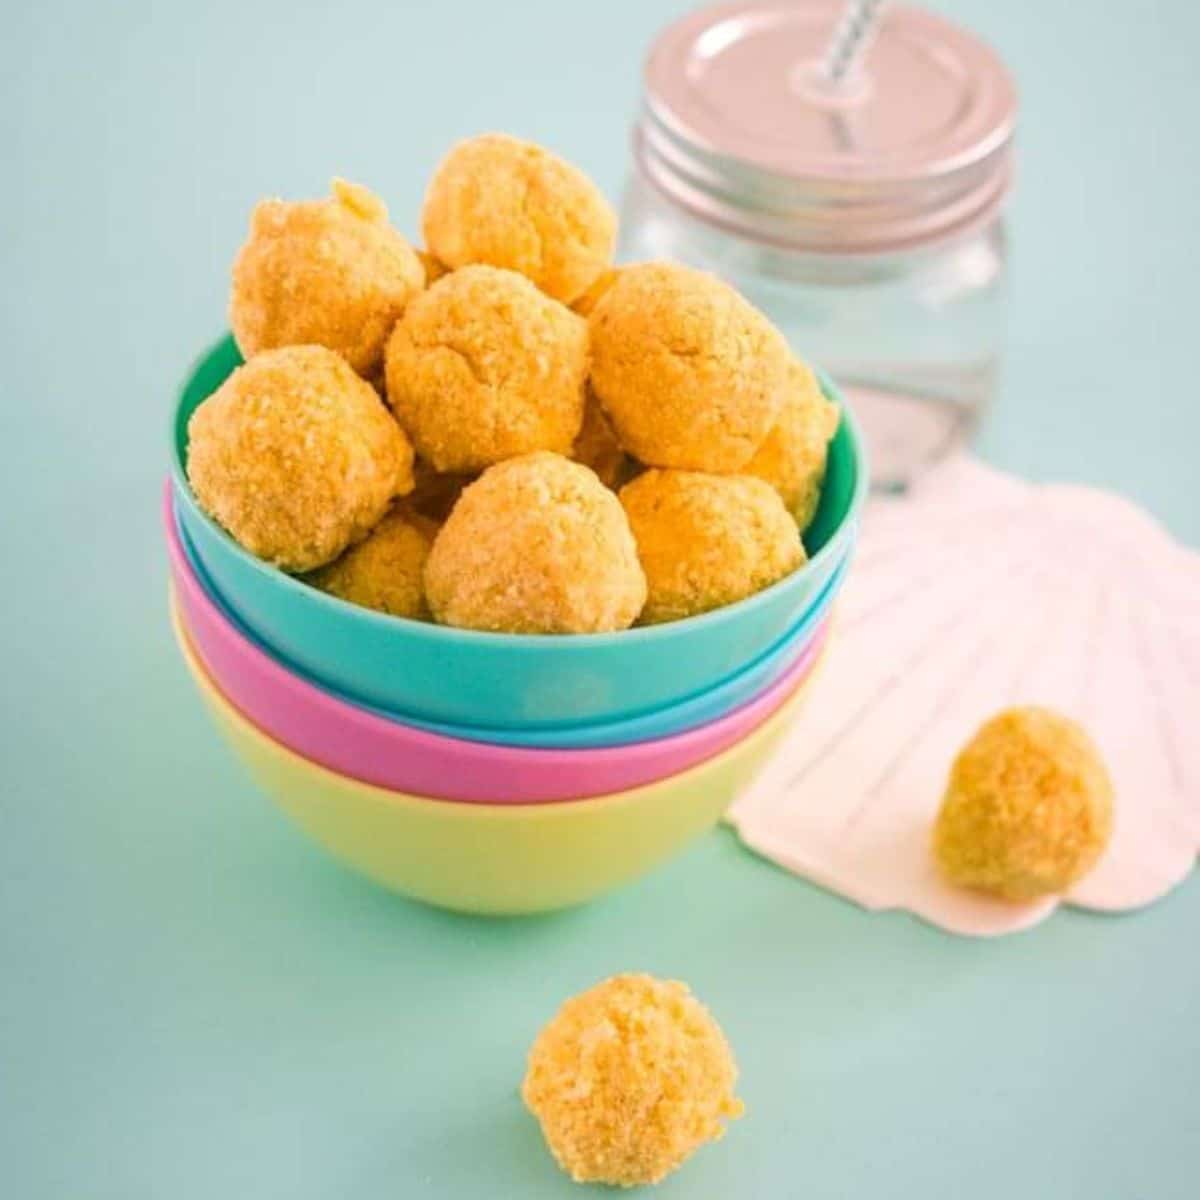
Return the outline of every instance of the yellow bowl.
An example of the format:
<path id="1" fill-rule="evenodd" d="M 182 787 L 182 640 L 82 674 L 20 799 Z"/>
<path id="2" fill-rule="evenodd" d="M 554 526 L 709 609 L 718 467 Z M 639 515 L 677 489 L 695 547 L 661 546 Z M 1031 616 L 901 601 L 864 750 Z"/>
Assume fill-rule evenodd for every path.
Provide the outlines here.
<path id="1" fill-rule="evenodd" d="M 740 743 L 690 770 L 639 788 L 591 799 L 513 806 L 493 806 L 437 800 L 385 790 L 336 774 L 292 752 L 264 734 L 227 701 L 204 671 L 176 620 L 174 629 L 185 661 L 220 730 L 260 787 L 291 817 L 334 856 L 384 886 L 434 905 L 466 912 L 500 915 L 553 910 L 582 902 L 640 876 L 713 826 L 762 765 L 796 714 L 808 690 L 811 672 L 784 705 Z"/>

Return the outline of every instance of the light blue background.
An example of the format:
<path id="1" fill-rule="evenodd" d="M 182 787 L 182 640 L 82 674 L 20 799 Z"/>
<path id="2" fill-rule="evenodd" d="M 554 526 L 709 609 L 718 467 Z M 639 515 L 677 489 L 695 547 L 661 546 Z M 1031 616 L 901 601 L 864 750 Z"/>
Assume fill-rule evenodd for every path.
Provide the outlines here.
<path id="1" fill-rule="evenodd" d="M 168 640 L 157 510 L 171 393 L 193 355 L 222 329 L 227 267 L 257 196 L 319 194 L 335 171 L 378 187 L 409 229 L 434 159 L 456 136 L 501 127 L 558 147 L 618 194 L 643 45 L 682 5 L 665 2 L 213 3 L 6 4 L 0 50 L 0 227 L 3 366 L 0 636 L 0 1192 L 17 1200 L 96 1197 L 552 1197 L 576 1194 L 547 1157 L 515 1094 L 527 1043 L 562 997 L 615 970 L 639 968 L 689 980 L 721 1018 L 741 1059 L 749 1117 L 660 1190 L 664 1197 L 1178 1200 L 1196 1195 L 1200 1168 L 1200 880 L 1141 916 L 1115 920 L 1064 912 L 1033 933 L 993 943 L 953 940 L 900 915 L 869 916 L 754 859 L 721 832 L 639 885 L 578 913 L 494 924 L 429 912 L 371 888 L 320 856 L 258 797 L 216 741 Z M 1196 289 L 1200 178 L 1194 133 L 1200 17 L 1189 2 L 1110 5 L 965 0 L 939 5 L 988 35 L 1013 65 L 1023 94 L 1011 353 L 1003 397 L 982 441 L 993 461 L 1034 476 L 1089 480 L 1129 492 L 1194 543 L 1200 536 Z"/>

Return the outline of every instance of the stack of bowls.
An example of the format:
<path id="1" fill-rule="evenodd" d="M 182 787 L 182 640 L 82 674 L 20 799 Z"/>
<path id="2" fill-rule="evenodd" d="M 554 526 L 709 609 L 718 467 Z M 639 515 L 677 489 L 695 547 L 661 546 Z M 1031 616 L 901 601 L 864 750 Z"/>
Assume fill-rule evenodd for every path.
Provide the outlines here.
<path id="1" fill-rule="evenodd" d="M 533 912 L 578 903 L 643 873 L 715 823 L 765 760 L 803 701 L 828 632 L 828 617 L 852 552 L 867 475 L 859 433 L 845 408 L 831 452 L 820 508 L 804 539 L 810 556 L 804 568 L 748 600 L 699 617 L 607 635 L 519 636 L 467 631 L 392 617 L 343 602 L 256 560 L 201 511 L 185 479 L 186 429 L 190 414 L 242 361 L 228 338 L 201 360 L 181 394 L 172 428 L 172 469 L 163 514 L 171 570 L 173 619 L 183 656 L 219 727 L 262 788 L 311 835 L 342 860 L 384 885 L 436 905 L 483 913 Z M 837 390 L 823 377 L 826 394 L 840 404 Z"/>

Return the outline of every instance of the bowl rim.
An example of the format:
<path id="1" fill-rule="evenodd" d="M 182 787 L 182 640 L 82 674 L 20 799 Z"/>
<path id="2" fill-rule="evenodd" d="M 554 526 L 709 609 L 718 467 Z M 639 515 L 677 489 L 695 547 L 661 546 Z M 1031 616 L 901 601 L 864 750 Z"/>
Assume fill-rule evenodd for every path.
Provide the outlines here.
<path id="1" fill-rule="evenodd" d="M 310 759 L 272 737 L 238 709 L 224 694 L 198 657 L 172 607 L 171 624 L 178 649 L 194 685 L 202 692 L 204 700 L 215 708 L 221 717 L 245 731 L 247 737 L 260 742 L 273 757 L 289 762 L 290 768 L 347 787 L 376 801 L 414 810 L 434 806 L 444 815 L 471 821 L 538 821 L 582 813 L 608 807 L 632 807 L 669 786 L 674 791 L 719 770 L 727 761 L 789 724 L 823 668 L 826 655 L 819 652 L 812 665 L 778 707 L 744 737 L 722 751 L 686 769 L 633 788 L 582 798 L 523 804 L 494 804 L 463 802 L 392 790 L 336 772 Z"/>
<path id="2" fill-rule="evenodd" d="M 405 635 L 436 644 L 505 646 L 522 651 L 556 648 L 599 648 L 616 643 L 627 648 L 651 642 L 664 642 L 696 630 L 717 628 L 769 604 L 782 591 L 795 587 L 834 557 L 858 522 L 869 485 L 869 468 L 863 433 L 839 388 L 822 368 L 812 366 L 825 397 L 837 405 L 840 415 L 839 426 L 846 429 L 856 476 L 843 516 L 820 549 L 793 572 L 750 597 L 701 614 L 673 621 L 608 632 L 565 634 L 519 634 L 458 628 L 382 613 L 345 601 L 265 562 L 250 553 L 202 509 L 191 488 L 179 450 L 178 429 L 181 410 L 193 379 L 205 363 L 234 340 L 228 333 L 205 349 L 194 361 L 176 395 L 168 427 L 170 474 L 174 491 L 195 517 L 244 564 L 267 582 L 338 616 L 381 631 L 403 631 Z"/>
<path id="3" fill-rule="evenodd" d="M 690 762 L 625 787 L 628 792 L 677 776 L 720 756 L 753 734 L 787 704 L 819 667 L 828 648 L 828 627 L 824 627 L 787 672 L 740 708 L 706 725 L 657 739 L 624 746 L 574 749 L 507 747 L 484 743 L 465 743 L 486 753 L 472 753 L 476 770 L 492 772 L 541 770 L 559 774 L 570 771 L 581 778 L 594 771 L 607 771 L 618 761 L 627 766 L 632 758 L 642 771 L 657 764 L 662 756 L 676 754 L 682 749 L 701 752 Z M 177 639 L 184 643 L 226 702 L 270 741 L 330 773 L 389 792 L 440 802 L 507 807 L 566 803 L 621 794 L 613 791 L 593 790 L 591 783 L 580 785 L 584 790 L 565 795 L 508 797 L 481 794 L 436 795 L 406 791 L 381 780 L 367 778 L 352 769 L 326 762 L 262 723 L 226 693 L 201 650 L 176 586 L 168 589 L 172 623 Z M 418 744 L 417 739 L 433 739 L 443 745 L 431 748 L 440 758 L 462 755 L 461 744 L 454 739 L 398 725 L 397 732 L 402 745 L 392 745 L 390 752 L 408 755 L 432 752 L 426 741 Z M 731 739 L 727 736 L 729 724 L 735 716 L 745 726 Z M 716 751 L 695 742 L 710 739 L 718 744 Z M 342 714 L 331 713 L 329 719 L 341 719 Z M 391 730 L 379 732 L 390 738 Z"/>
<path id="4" fill-rule="evenodd" d="M 462 753 L 491 757 L 512 756 L 522 762 L 542 761 L 580 767 L 602 765 L 615 757 L 644 756 L 718 731 L 749 708 L 774 697 L 780 704 L 787 697 L 787 680 L 812 670 L 819 655 L 825 651 L 834 622 L 838 581 L 847 571 L 847 563 L 840 563 L 812 606 L 763 657 L 791 650 L 802 641 L 801 648 L 777 674 L 727 711 L 694 725 L 663 734 L 601 745 L 567 746 L 541 746 L 495 740 L 504 730 L 469 725 L 459 734 L 355 699 L 310 676 L 267 648 L 228 611 L 188 552 L 168 488 L 164 497 L 163 515 L 169 563 L 175 590 L 190 594 L 227 641 L 237 646 L 238 653 L 260 663 L 260 667 L 286 687 L 331 708 L 331 718 L 392 726 L 423 747 L 437 746 L 462 748 Z M 185 633 L 203 664 L 185 609 L 181 618 Z M 758 666 L 762 659 L 755 659 L 745 670 Z M 604 723 L 616 726 L 631 722 L 619 721 Z M 175 604 L 186 605 L 177 595 Z"/>

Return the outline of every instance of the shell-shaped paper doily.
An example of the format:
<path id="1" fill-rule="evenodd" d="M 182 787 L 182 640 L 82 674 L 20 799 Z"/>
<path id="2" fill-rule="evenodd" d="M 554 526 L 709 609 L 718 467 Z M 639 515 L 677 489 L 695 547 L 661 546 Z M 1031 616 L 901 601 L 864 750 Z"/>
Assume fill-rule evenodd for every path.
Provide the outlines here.
<path id="1" fill-rule="evenodd" d="M 1135 910 L 1161 897 L 1189 874 L 1200 846 L 1200 639 L 1200 556 L 1181 547 L 1153 519 L 1121 497 L 1084 487 L 1028 485 L 962 455 L 941 467 L 907 498 L 873 500 L 837 615 L 819 684 L 798 723 L 764 773 L 728 815 L 743 841 L 758 853 L 870 909 L 902 908 L 953 932 L 986 937 L 1028 928 L 1054 911 L 1056 898 L 1016 905 L 947 885 L 933 868 L 930 833 L 954 754 L 988 717 L 1013 704 L 1044 704 L 1078 720 L 1097 742 L 1113 778 L 1116 796 L 1114 839 L 1097 867 L 1062 899 L 1071 905 L 1107 911 Z"/>

